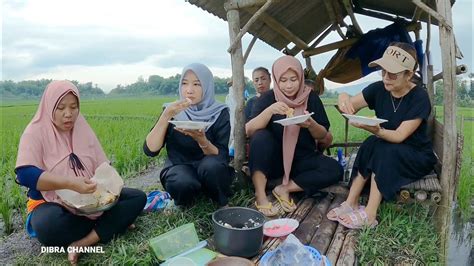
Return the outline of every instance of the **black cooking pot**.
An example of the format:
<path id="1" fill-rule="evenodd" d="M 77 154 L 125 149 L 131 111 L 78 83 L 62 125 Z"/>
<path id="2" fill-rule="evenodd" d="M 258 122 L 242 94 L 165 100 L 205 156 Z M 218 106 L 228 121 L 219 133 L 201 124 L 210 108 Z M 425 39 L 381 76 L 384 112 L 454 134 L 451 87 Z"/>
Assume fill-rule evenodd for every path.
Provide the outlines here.
<path id="1" fill-rule="evenodd" d="M 251 257 L 257 254 L 262 246 L 263 234 L 263 225 L 265 221 L 265 216 L 261 213 L 253 209 L 241 207 L 230 207 L 218 210 L 212 214 L 214 233 L 214 240 L 217 250 L 223 254 L 230 256 L 246 257 L 247 258 Z"/>

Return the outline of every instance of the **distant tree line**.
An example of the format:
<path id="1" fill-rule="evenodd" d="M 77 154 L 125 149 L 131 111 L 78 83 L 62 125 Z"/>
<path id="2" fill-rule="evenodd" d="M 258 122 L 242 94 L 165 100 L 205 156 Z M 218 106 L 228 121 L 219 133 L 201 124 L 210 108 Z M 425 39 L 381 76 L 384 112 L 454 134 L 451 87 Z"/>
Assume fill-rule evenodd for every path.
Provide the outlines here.
<path id="1" fill-rule="evenodd" d="M 24 81 L 16 82 L 10 80 L 4 81 L 0 81 L 0 94 L 3 99 L 25 99 L 40 98 L 46 86 L 53 80 L 49 79 L 42 79 L 40 80 L 28 80 Z M 103 91 L 95 84 L 91 83 L 93 82 L 81 83 L 74 81 L 70 81 L 75 84 L 78 88 L 80 92 L 81 98 L 89 98 L 104 97 L 105 95 Z"/>
<path id="2" fill-rule="evenodd" d="M 118 85 L 107 94 L 96 84 L 91 82 L 83 83 L 76 81 L 72 81 L 79 89 L 82 98 L 97 98 L 109 96 L 132 96 L 171 95 L 177 95 L 181 74 L 177 74 L 167 78 L 156 75 L 151 75 L 148 79 L 144 79 L 141 75 L 134 83 L 127 85 Z M 30 80 L 15 82 L 10 80 L 4 81 L 0 81 L 0 95 L 4 100 L 11 99 L 35 99 L 40 98 L 45 88 L 52 80 L 50 79 L 43 79 L 39 80 Z M 231 78 L 226 78 L 214 77 L 214 81 L 216 94 L 228 94 L 228 83 Z M 256 94 L 251 79 L 245 78 L 245 88 L 251 96 Z M 323 98 L 337 98 L 338 92 L 334 90 L 325 89 L 324 94 L 319 97 Z"/>
<path id="3" fill-rule="evenodd" d="M 164 78 L 158 75 L 152 75 L 146 80 L 140 76 L 136 82 L 125 86 L 119 85 L 115 88 L 108 94 L 113 95 L 177 95 L 178 91 L 179 83 L 181 76 L 180 74 L 177 74 L 168 78 Z M 227 84 L 230 78 L 226 78 L 214 77 L 214 81 L 215 89 L 216 94 L 228 94 L 228 86 Z M 249 91 L 250 95 L 255 93 L 255 89 L 253 88 L 252 81 L 245 77 L 245 88 Z"/>

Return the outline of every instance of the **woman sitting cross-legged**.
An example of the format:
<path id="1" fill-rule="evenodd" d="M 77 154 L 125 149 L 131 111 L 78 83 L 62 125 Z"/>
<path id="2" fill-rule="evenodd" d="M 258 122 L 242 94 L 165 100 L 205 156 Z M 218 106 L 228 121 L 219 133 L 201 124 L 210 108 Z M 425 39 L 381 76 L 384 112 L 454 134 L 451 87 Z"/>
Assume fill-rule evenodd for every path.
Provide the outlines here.
<path id="1" fill-rule="evenodd" d="M 421 178 L 432 171 L 436 162 L 430 139 L 427 134 L 427 119 L 431 111 L 431 107 L 427 92 L 421 87 L 412 82 L 412 78 L 417 67 L 416 52 L 411 45 L 404 43 L 392 43 L 386 50 L 381 58 L 370 63 L 369 66 L 379 66 L 382 70 L 382 81 L 371 84 L 360 93 L 352 97 L 344 93 L 339 95 L 338 104 L 341 111 L 352 115 L 367 106 L 375 111 L 376 117 L 389 121 L 376 126 L 370 126 L 350 122 L 355 126 L 368 131 L 373 134 L 363 142 L 358 152 L 353 168 L 350 192 L 345 202 L 328 213 L 328 219 L 336 221 L 349 228 L 360 228 L 364 226 L 377 226 L 376 213 L 382 199 L 389 200 L 393 199 L 400 188 Z M 370 189 L 368 203 L 366 207 L 359 206 L 359 197 L 367 181 L 370 185 Z"/>
<path id="2" fill-rule="evenodd" d="M 29 188 L 28 194 L 29 200 L 27 204 L 28 212 L 27 226 L 31 235 L 35 234 L 40 242 L 46 246 L 67 247 L 82 247 L 94 245 L 98 242 L 107 243 L 116 235 L 123 232 L 129 227 L 134 227 L 133 223 L 142 210 L 146 202 L 146 194 L 139 190 L 123 187 L 117 203 L 109 210 L 89 215 L 80 215 L 73 209 L 65 205 L 55 192 L 56 190 L 67 189 L 83 194 L 92 193 L 96 190 L 96 183 L 90 180 L 98 166 L 108 161 L 96 136 L 80 112 L 79 92 L 75 85 L 68 81 L 53 81 L 46 88 L 44 92 L 36 114 L 25 130 L 20 140 L 15 172 L 19 183 Z M 77 263 L 79 253 L 71 252 L 67 256 L 72 264 Z"/>
<path id="3" fill-rule="evenodd" d="M 144 144 L 144 152 L 149 156 L 156 156 L 165 145 L 168 157 L 164 167 L 160 174 L 161 183 L 175 201 L 175 205 L 189 205 L 196 197 L 197 193 L 204 192 L 221 207 L 227 206 L 232 178 L 229 166 L 229 155 L 228 146 L 230 134 L 230 118 L 228 109 L 226 105 L 216 102 L 214 96 L 215 92 L 213 76 L 210 70 L 203 64 L 194 63 L 184 68 L 179 87 L 180 100 L 171 104 L 165 109 L 148 135 Z M 211 123 L 204 129 L 195 130 L 179 128 L 169 122 L 169 120 L 206 122 Z"/>
<path id="4" fill-rule="evenodd" d="M 260 212 L 267 216 L 273 216 L 278 214 L 278 210 L 269 202 L 265 190 L 267 179 L 274 179 L 283 177 L 282 184 L 275 187 L 272 193 L 277 199 L 285 212 L 291 212 L 295 210 L 296 206 L 290 196 L 292 192 L 304 191 L 306 195 L 311 196 L 318 190 L 336 183 L 342 178 L 343 170 L 336 160 L 323 155 L 317 148 L 317 141 L 326 138 L 330 124 L 321 101 L 316 93 L 305 87 L 303 71 L 301 64 L 296 58 L 289 56 L 284 56 L 275 61 L 272 68 L 272 73 L 274 81 L 274 89 L 262 94 L 253 107 L 251 119 L 246 125 L 246 134 L 251 138 L 250 147 L 249 165 L 254 186 L 256 199 L 255 205 Z M 285 118 L 287 114 L 294 111 L 295 116 L 311 112 L 315 112 L 307 120 L 299 124 L 283 126 L 274 121 Z"/>

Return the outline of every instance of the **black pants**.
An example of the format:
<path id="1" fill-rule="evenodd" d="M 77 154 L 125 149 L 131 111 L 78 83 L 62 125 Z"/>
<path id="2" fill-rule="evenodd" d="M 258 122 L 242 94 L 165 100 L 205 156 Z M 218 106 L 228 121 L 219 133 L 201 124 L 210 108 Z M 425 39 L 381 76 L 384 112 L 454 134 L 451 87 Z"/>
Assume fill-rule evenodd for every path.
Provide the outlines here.
<path id="1" fill-rule="evenodd" d="M 97 220 L 92 220 L 86 217 L 73 214 L 59 204 L 50 202 L 44 203 L 35 208 L 32 215 L 31 222 L 32 228 L 37 234 L 38 239 L 44 246 L 68 246 L 73 242 L 82 239 L 94 229 L 99 237 L 101 243 L 107 243 L 116 235 L 125 231 L 129 225 L 133 223 L 142 210 L 146 203 L 146 194 L 140 190 L 128 188 L 123 188 L 117 204 L 109 210 L 104 212 Z"/>
<path id="2" fill-rule="evenodd" d="M 228 205 L 228 198 L 231 194 L 230 187 L 232 180 L 228 164 L 217 156 L 205 156 L 205 157 L 194 165 L 173 165 L 163 170 L 160 175 L 161 182 L 166 191 L 170 193 L 171 197 L 175 200 L 175 205 L 188 205 L 194 201 L 196 195 L 202 191 L 221 206 Z"/>
<path id="3" fill-rule="evenodd" d="M 290 175 L 290 179 L 294 181 L 297 185 L 303 189 L 306 195 L 310 196 L 317 192 L 317 190 L 324 188 L 336 183 L 343 178 L 343 169 L 336 160 L 326 156 L 316 151 L 301 158 L 294 158 Z M 276 141 L 272 133 L 269 130 L 263 129 L 258 131 L 251 137 L 250 150 L 249 166 L 252 174 L 257 171 L 261 171 L 265 175 L 267 179 L 273 179 L 282 178 L 284 174 L 282 145 Z"/>

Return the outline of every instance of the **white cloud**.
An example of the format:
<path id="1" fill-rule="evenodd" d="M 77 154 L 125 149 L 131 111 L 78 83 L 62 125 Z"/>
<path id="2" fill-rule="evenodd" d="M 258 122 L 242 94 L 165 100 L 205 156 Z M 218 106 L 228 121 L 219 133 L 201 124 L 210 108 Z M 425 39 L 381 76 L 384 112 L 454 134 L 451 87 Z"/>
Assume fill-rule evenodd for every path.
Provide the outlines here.
<path id="1" fill-rule="evenodd" d="M 202 62 L 208 65 L 215 75 L 226 77 L 231 75 L 230 64 L 230 56 L 226 51 L 229 44 L 227 23 L 220 19 L 182 0 L 99 0 L 50 0 L 34 1 L 7 0 L 2 2 L 2 78 L 16 80 L 40 78 L 64 78 L 96 83 L 107 92 L 119 84 L 129 84 L 137 80 L 138 76 L 146 77 L 156 74 L 166 77 L 180 72 L 182 67 L 192 62 Z M 466 58 L 458 63 L 465 63 L 472 67 L 472 2 L 468 0 L 458 0 L 454 6 L 453 17 L 458 43 Z M 271 69 L 271 63 L 282 54 L 261 41 L 256 42 L 245 67 L 245 75 L 250 78 L 253 67 L 262 66 Z M 432 48 L 436 72 L 440 71 L 440 58 L 437 29 L 433 26 Z M 312 63 L 316 71 L 322 68 L 335 52 L 330 52 L 312 57 Z M 359 22 L 364 30 L 370 30 L 376 25 L 383 27 L 389 23 L 360 16 Z M 340 40 L 339 36 L 334 32 L 323 43 Z M 252 37 L 247 34 L 243 39 L 244 51 Z M 343 85 L 327 81 L 326 85 L 332 89 Z M 299 56 L 300 61 L 304 63 L 303 59 Z"/>

